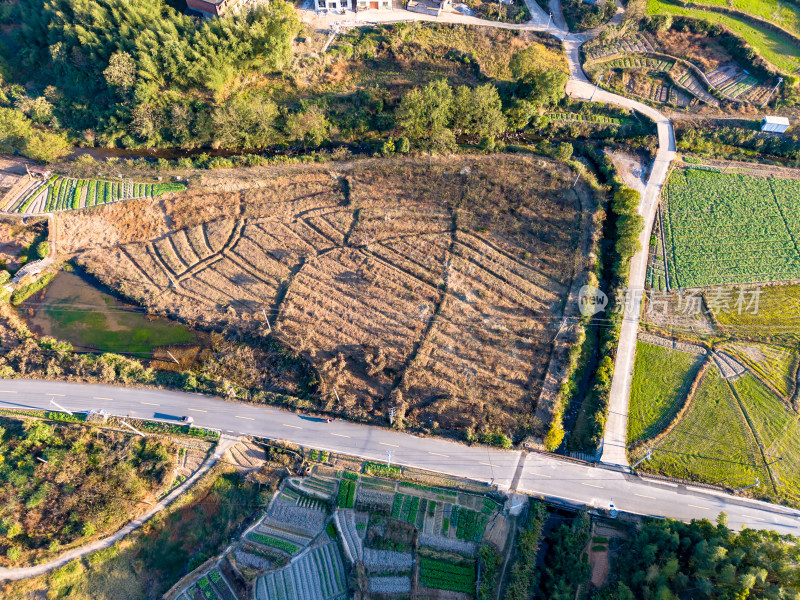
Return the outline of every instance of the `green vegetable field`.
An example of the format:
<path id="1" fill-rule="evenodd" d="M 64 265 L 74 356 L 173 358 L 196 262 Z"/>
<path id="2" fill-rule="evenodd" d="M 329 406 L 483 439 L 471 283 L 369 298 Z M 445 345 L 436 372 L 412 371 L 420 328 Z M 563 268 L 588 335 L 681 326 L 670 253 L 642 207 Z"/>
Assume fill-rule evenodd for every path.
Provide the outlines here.
<path id="1" fill-rule="evenodd" d="M 31 190 L 11 204 L 6 210 L 18 213 L 39 213 L 70 210 L 101 205 L 125 199 L 140 198 L 152 198 L 167 193 L 184 191 L 187 185 L 181 183 L 166 183 L 154 184 L 114 182 L 110 181 L 75 179 L 53 176 L 45 185 Z"/>
<path id="2" fill-rule="evenodd" d="M 669 266 L 673 287 L 686 288 L 800 279 L 800 227 L 797 216 L 800 206 L 800 181 L 762 178 L 739 174 L 725 174 L 700 170 L 674 170 L 663 191 L 664 224 Z"/>

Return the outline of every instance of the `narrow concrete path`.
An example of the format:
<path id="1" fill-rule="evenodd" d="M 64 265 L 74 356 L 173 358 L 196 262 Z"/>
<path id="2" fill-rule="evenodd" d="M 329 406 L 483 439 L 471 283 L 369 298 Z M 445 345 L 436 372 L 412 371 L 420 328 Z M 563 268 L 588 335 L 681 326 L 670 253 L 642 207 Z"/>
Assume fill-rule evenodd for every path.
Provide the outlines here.
<path id="1" fill-rule="evenodd" d="M 645 226 L 639 238 L 641 248 L 631 262 L 629 283 L 610 394 L 608 417 L 604 434 L 601 462 L 626 469 L 629 465 L 626 452 L 628 410 L 638 330 L 646 275 L 649 241 L 662 188 L 676 154 L 674 131 L 670 119 L 651 107 L 636 101 L 599 89 L 588 80 L 580 65 L 580 46 L 592 37 L 592 33 L 560 36 L 564 44 L 570 71 L 570 78 L 567 85 L 567 94 L 573 98 L 621 106 L 638 112 L 653 120 L 657 126 L 659 148 L 646 185 L 638 211 L 644 218 Z"/>
<path id="2" fill-rule="evenodd" d="M 158 513 L 168 506 L 213 467 L 224 454 L 227 449 L 238 442 L 239 438 L 222 435 L 213 453 L 195 473 L 156 504 L 152 509 L 128 523 L 114 534 L 91 543 L 71 550 L 48 562 L 28 567 L 0 568 L 0 580 L 19 580 L 38 576 L 65 565 L 75 559 L 80 558 L 96 551 L 111 547 L 126 536 L 140 527 Z"/>

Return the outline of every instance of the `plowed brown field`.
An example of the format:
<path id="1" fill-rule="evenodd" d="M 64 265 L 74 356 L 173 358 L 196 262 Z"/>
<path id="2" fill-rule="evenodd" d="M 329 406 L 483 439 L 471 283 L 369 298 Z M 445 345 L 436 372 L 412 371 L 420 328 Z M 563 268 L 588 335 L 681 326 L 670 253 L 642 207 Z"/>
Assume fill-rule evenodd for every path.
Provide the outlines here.
<path id="1" fill-rule="evenodd" d="M 122 204 L 63 216 L 62 231 L 79 263 L 103 282 L 157 312 L 165 312 L 185 321 L 267 336 L 266 316 L 276 337 L 310 362 L 317 374 L 318 408 L 361 419 L 385 421 L 390 406 L 410 425 L 455 430 L 499 430 L 518 437 L 528 432 L 568 290 L 576 274 L 585 268 L 578 198 L 570 188 L 574 175 L 566 166 L 540 157 L 494 156 L 422 160 L 363 161 L 344 165 L 315 165 L 205 174 L 186 194 L 158 202 Z M 143 227 L 133 227 L 139 211 Z"/>

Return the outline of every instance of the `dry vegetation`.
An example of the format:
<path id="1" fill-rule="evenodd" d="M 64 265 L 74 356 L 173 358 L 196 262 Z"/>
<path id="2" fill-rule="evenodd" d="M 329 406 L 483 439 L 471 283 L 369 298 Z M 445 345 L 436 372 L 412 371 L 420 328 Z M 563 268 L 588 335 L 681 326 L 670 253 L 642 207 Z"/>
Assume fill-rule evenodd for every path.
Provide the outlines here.
<path id="1" fill-rule="evenodd" d="M 580 211 L 575 193 L 566 190 L 573 175 L 567 167 L 542 158 L 496 157 L 432 159 L 429 165 L 403 160 L 341 164 L 337 173 L 315 166 L 209 173 L 190 193 L 148 204 L 130 203 L 64 216 L 62 228 L 79 263 L 108 285 L 150 308 L 201 326 L 231 330 L 250 338 L 269 335 L 264 316 L 269 317 L 273 335 L 309 362 L 316 373 L 317 408 L 364 420 L 383 419 L 391 406 L 406 424 L 448 430 L 502 431 L 519 436 L 531 431 L 531 420 L 568 288 L 584 261 L 578 252 Z"/>

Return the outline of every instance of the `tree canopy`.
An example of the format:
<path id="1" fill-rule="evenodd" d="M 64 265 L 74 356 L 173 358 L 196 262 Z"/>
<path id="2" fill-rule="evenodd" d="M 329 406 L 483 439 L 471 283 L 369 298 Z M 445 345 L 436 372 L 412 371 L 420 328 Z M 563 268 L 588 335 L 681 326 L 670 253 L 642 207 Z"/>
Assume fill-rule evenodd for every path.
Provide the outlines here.
<path id="1" fill-rule="evenodd" d="M 722 514 L 716 525 L 704 520 L 685 523 L 669 519 L 647 521 L 635 537 L 629 540 L 620 551 L 612 569 L 615 581 L 595 595 L 595 600 L 631 600 L 635 598 L 671 600 L 681 598 L 735 600 L 749 598 L 758 598 L 779 600 L 800 598 L 800 549 L 795 538 L 772 531 L 758 531 L 747 529 L 735 534 L 726 525 L 725 518 Z"/>

